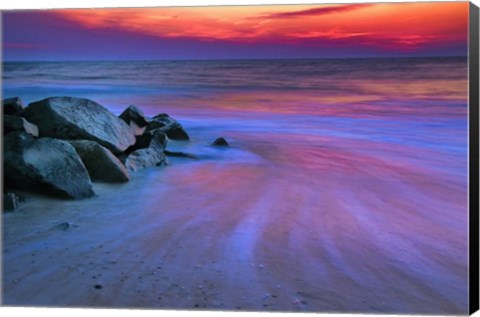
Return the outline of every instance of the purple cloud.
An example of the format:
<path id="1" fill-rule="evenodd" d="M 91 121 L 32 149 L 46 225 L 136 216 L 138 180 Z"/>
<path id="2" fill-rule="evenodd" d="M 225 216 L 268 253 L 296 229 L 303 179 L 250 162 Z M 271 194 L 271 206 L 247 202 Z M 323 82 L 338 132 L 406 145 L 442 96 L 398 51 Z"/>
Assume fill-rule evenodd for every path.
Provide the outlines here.
<path id="1" fill-rule="evenodd" d="M 375 4 L 348 4 L 346 5 L 339 5 L 308 9 L 299 11 L 287 12 L 271 13 L 260 17 L 262 18 L 275 19 L 293 18 L 297 17 L 310 16 L 318 16 L 330 14 L 335 13 L 352 11 L 360 9 L 374 5 Z"/>

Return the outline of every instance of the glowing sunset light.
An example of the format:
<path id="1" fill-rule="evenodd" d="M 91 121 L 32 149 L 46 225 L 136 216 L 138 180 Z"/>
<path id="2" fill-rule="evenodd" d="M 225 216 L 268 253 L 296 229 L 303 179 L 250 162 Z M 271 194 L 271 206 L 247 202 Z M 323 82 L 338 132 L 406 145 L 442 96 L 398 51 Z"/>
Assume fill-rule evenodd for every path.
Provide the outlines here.
<path id="1" fill-rule="evenodd" d="M 349 4 L 339 5 L 223 7 L 169 8 L 74 10 L 57 11 L 59 14 L 87 28 L 119 28 L 124 30 L 162 37 L 187 37 L 239 41 L 279 41 L 299 38 L 340 39 L 356 37 L 362 37 L 366 43 L 374 45 L 373 41 L 386 41 L 392 44 L 412 46 L 439 41 L 465 41 L 468 7 L 465 3 L 453 2 L 451 3 Z"/>
<path id="2" fill-rule="evenodd" d="M 275 52 L 286 57 L 312 57 L 352 55 L 352 48 L 360 56 L 415 54 L 423 56 L 442 55 L 466 55 L 468 2 L 430 2 L 424 3 L 333 4 L 321 5 L 228 6 L 210 7 L 175 7 L 104 9 L 78 9 L 25 13 L 39 17 L 48 15 L 44 23 L 49 29 L 39 34 L 26 36 L 35 30 L 26 30 L 27 26 L 35 29 L 38 25 L 23 19 L 24 26 L 17 26 L 14 17 L 10 23 L 9 16 L 22 13 L 6 13 L 6 42 L 12 43 L 7 47 L 6 56 L 23 54 L 20 50 L 34 44 L 43 37 L 59 36 L 58 25 L 67 28 L 71 33 L 89 37 L 85 42 L 103 47 L 108 44 L 101 37 L 121 48 L 124 53 L 122 41 L 113 38 L 122 37 L 143 45 L 134 44 L 154 56 L 166 50 L 181 56 L 185 55 L 185 46 L 203 49 L 207 57 L 258 57 L 273 56 Z M 20 54 L 9 53 L 9 48 L 16 48 Z M 128 56 L 138 54 L 129 51 Z M 239 55 L 233 56 L 232 51 Z"/>

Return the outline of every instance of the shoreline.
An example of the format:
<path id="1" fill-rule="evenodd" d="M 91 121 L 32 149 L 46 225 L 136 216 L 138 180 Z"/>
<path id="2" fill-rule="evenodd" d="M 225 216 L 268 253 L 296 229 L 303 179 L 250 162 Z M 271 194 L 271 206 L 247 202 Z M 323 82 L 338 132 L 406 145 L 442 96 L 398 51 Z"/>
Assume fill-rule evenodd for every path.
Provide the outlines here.
<path id="1" fill-rule="evenodd" d="M 192 310 L 390 313 L 465 314 L 467 310 L 467 220 L 465 216 L 467 191 L 466 113 L 461 65 L 454 63 L 446 65 L 455 71 L 436 81 L 404 69 L 400 62 L 386 65 L 402 71 L 377 73 L 356 68 L 357 76 L 346 82 L 333 75 L 324 79 L 313 74 L 326 69 L 313 67 L 308 78 L 293 74 L 287 83 L 282 80 L 272 81 L 281 68 L 270 69 L 267 81 L 253 78 L 260 90 L 242 90 L 218 80 L 213 69 L 201 69 L 194 73 L 213 80 L 204 89 L 194 89 L 177 77 L 165 86 L 156 79 L 169 73 L 164 69 L 154 69 L 141 77 L 149 83 L 143 95 L 128 76 L 107 89 L 98 92 L 99 100 L 117 114 L 123 111 L 126 101 L 136 103 L 149 115 L 166 112 L 179 120 L 191 137 L 189 142 L 167 142 L 166 151 L 192 153 L 197 159 L 168 156 L 169 165 L 132 172 L 130 182 L 119 185 L 92 183 L 97 196 L 76 202 L 34 197 L 21 204 L 18 213 L 4 214 L 4 304 L 29 306 L 163 308 Z M 91 85 L 111 84 L 110 78 L 72 83 L 79 91 L 91 91 Z M 55 84 L 47 84 L 35 92 L 17 88 L 31 99 L 54 90 Z M 232 147 L 226 148 L 211 147 L 212 141 L 222 135 Z M 244 72 L 241 68 L 222 73 L 231 81 Z M 275 93 L 270 87 L 292 83 L 291 89 Z M 66 64 L 66 72 L 76 78 L 79 70 Z M 445 69 L 435 63 L 428 70 L 436 74 Z M 399 75 L 399 79 L 386 83 L 377 79 Z M 129 65 L 119 65 L 119 70 L 128 75 Z M 21 76 L 12 85 L 20 85 L 26 77 Z M 444 90 L 446 95 L 438 95 L 432 87 Z M 126 86 L 125 95 L 116 93 Z M 433 116 L 429 106 L 436 106 Z"/>
<path id="2" fill-rule="evenodd" d="M 364 204 L 375 201 L 362 194 L 363 202 L 353 200 L 346 205 L 340 201 L 334 173 L 317 180 L 306 178 L 309 172 L 272 165 L 266 159 L 225 164 L 224 160 L 211 160 L 191 162 L 181 158 L 172 158 L 171 166 L 141 170 L 127 183 L 119 185 L 94 184 L 98 197 L 77 201 L 60 201 L 43 198 L 26 202 L 19 213 L 4 215 L 5 241 L 4 258 L 4 305 L 36 306 L 143 308 L 236 311 L 279 311 L 409 313 L 465 313 L 457 304 L 467 297 L 461 290 L 462 280 L 466 281 L 467 268 L 461 265 L 463 251 L 431 249 L 430 239 L 444 235 L 447 215 L 438 217 L 439 232 L 421 231 L 422 226 L 432 221 L 426 214 L 390 215 Z M 403 226 L 412 221 L 417 224 L 417 243 L 401 233 Z M 447 276 L 431 278 L 415 268 L 429 268 L 429 273 L 451 271 Z M 55 227 L 64 222 L 71 224 L 67 230 Z M 431 287 L 440 282 L 452 288 Z M 428 251 L 428 257 L 410 257 Z M 346 208 L 350 204 L 357 206 L 354 212 Z M 344 188 L 342 197 L 348 198 L 349 191 Z M 451 241 L 456 248 L 465 242 Z M 445 294 L 456 296 L 449 301 Z M 320 197 L 316 188 L 323 188 Z M 352 183 L 351 191 L 359 186 Z"/>

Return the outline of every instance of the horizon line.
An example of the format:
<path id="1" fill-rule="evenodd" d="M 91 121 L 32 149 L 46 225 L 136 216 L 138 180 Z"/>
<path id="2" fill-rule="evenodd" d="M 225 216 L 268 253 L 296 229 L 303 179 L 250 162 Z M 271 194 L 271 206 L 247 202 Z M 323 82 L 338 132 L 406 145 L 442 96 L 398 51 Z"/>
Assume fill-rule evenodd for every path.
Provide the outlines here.
<path id="1" fill-rule="evenodd" d="M 75 62 L 73 63 L 82 62 L 155 62 L 159 61 L 172 62 L 195 61 L 232 61 L 275 60 L 330 60 L 363 59 L 409 59 L 416 58 L 420 59 L 431 58 L 468 58 L 468 55 L 433 55 L 429 56 L 372 56 L 350 57 L 281 57 L 275 58 L 276 57 L 267 58 L 202 58 L 196 59 L 192 58 L 180 59 L 115 59 L 105 60 L 101 59 L 69 60 L 2 60 L 2 63 L 12 63 L 33 62 L 37 63 L 60 62 Z"/>

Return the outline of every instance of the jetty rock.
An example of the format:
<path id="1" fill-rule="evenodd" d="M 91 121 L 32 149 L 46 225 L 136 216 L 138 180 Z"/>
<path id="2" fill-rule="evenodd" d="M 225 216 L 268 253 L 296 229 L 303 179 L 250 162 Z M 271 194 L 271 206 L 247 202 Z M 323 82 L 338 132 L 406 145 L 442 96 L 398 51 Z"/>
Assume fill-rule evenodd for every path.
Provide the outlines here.
<path id="1" fill-rule="evenodd" d="M 92 197 L 94 193 L 89 175 L 74 147 L 65 141 L 49 138 L 41 138 L 37 139 L 25 132 L 13 132 L 4 137 L 4 184 L 5 188 L 13 188 L 57 196 L 64 198 L 72 198 L 76 199 Z"/>
<path id="2" fill-rule="evenodd" d="M 86 168 L 92 181 L 107 182 L 126 182 L 130 180 L 129 174 L 123 163 L 106 148 L 94 141 L 86 140 L 68 141 L 74 147 Z"/>
<path id="3" fill-rule="evenodd" d="M 119 154 L 135 143 L 135 137 L 131 129 L 127 123 L 96 102 L 88 99 L 69 97 L 51 97 L 30 104 L 20 113 L 24 118 L 38 126 L 40 137 L 50 137 L 68 140 L 90 140 L 95 141 L 108 149 L 115 154 Z"/>
<path id="4" fill-rule="evenodd" d="M 4 115 L 15 115 L 22 111 L 24 107 L 23 104 L 22 100 L 18 97 L 14 97 L 12 98 L 2 99 L 3 111 Z"/>
<path id="5" fill-rule="evenodd" d="M 4 135 L 14 131 L 22 131 L 30 134 L 33 136 L 38 137 L 39 135 L 38 127 L 35 125 L 29 122 L 25 119 L 24 118 L 11 115 L 4 115 L 3 117 L 4 131 Z"/>
<path id="6" fill-rule="evenodd" d="M 154 147 L 158 149 L 159 151 L 163 151 L 167 146 L 168 138 L 165 133 L 164 133 L 159 130 L 152 130 L 154 131 L 145 132 L 141 135 L 136 137 L 136 143 L 127 149 L 125 152 L 127 155 L 132 152 L 136 150 L 145 148 Z"/>
<path id="7" fill-rule="evenodd" d="M 143 127 L 147 126 L 148 122 L 148 120 L 145 116 L 143 112 L 137 107 L 133 105 L 130 105 L 129 107 L 125 109 L 119 117 L 123 120 L 128 124 L 132 123 L 130 122 L 135 122 L 139 127 Z"/>
<path id="8" fill-rule="evenodd" d="M 177 121 L 166 114 L 161 114 L 152 118 L 146 127 L 145 132 L 148 132 L 157 130 L 166 134 L 170 139 L 175 140 L 183 140 L 187 141 L 190 140 L 189 136 L 181 124 L 177 122 Z"/>
<path id="9" fill-rule="evenodd" d="M 217 138 L 212 144 L 214 146 L 230 146 L 230 145 L 226 140 L 225 138 L 221 137 Z"/>
<path id="10" fill-rule="evenodd" d="M 148 167 L 167 165 L 167 160 L 164 151 L 168 141 L 167 135 L 157 129 L 153 131 L 146 132 L 142 135 L 137 137 L 137 142 L 124 153 L 123 160 L 127 169 L 130 171 L 136 171 Z"/>
<path id="11" fill-rule="evenodd" d="M 137 171 L 144 168 L 150 167 L 167 165 L 167 160 L 165 154 L 157 148 L 148 147 L 150 148 L 145 148 L 136 150 L 127 156 L 125 160 L 125 167 L 130 171 Z"/>
<path id="12" fill-rule="evenodd" d="M 142 135 L 148 123 L 148 120 L 140 109 L 134 105 L 130 105 L 128 108 L 123 111 L 119 118 L 126 122 L 130 127 L 132 131 L 135 136 Z"/>

